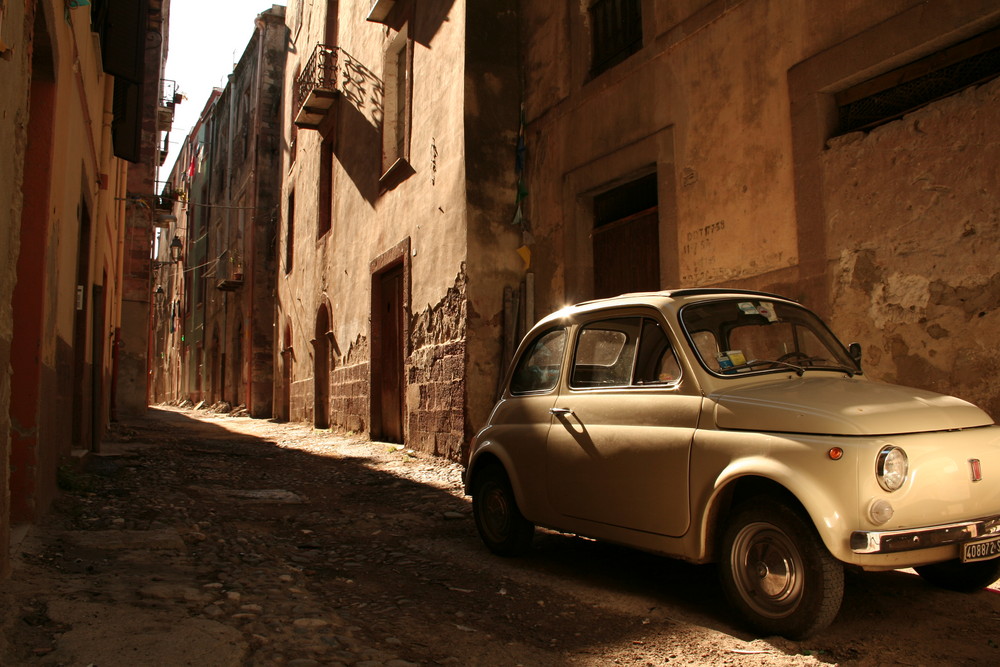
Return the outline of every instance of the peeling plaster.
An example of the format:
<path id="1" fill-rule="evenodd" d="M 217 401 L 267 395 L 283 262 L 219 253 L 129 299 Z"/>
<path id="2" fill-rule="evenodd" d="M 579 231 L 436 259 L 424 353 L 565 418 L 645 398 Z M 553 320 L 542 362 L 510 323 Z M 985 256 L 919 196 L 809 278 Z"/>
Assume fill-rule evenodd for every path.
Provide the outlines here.
<path id="1" fill-rule="evenodd" d="M 463 262 L 452 287 L 448 288 L 446 296 L 434 306 L 428 305 L 426 309 L 414 317 L 411 338 L 412 349 L 417 349 L 426 345 L 438 345 L 451 341 L 461 340 L 465 338 L 467 307 L 466 289 L 467 283 L 466 266 Z"/>

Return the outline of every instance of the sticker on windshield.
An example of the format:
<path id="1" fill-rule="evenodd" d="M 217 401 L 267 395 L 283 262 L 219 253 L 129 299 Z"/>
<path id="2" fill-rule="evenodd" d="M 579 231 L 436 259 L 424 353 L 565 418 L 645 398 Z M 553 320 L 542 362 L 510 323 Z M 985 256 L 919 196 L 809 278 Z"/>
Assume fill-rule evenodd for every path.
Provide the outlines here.
<path id="1" fill-rule="evenodd" d="M 767 318 L 771 322 L 775 322 L 779 320 L 774 310 L 773 303 L 769 302 L 760 302 L 757 306 L 757 312 Z"/>
<path id="2" fill-rule="evenodd" d="M 730 350 L 718 355 L 717 360 L 721 371 L 726 374 L 733 374 L 737 372 L 736 368 L 745 364 L 746 360 L 745 356 L 741 350 Z"/>
<path id="3" fill-rule="evenodd" d="M 754 304 L 750 302 L 740 302 L 738 305 L 743 314 L 748 315 L 755 315 L 759 314 L 758 308 Z"/>

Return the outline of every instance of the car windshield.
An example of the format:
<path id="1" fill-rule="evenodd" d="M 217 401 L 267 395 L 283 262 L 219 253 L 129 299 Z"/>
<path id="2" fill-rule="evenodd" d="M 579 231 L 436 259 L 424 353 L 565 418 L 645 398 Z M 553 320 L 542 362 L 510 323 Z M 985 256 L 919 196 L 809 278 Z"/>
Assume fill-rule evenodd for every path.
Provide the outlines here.
<path id="1" fill-rule="evenodd" d="M 681 310 L 680 318 L 691 344 L 704 367 L 715 375 L 728 376 L 753 373 L 794 370 L 800 374 L 809 369 L 838 370 L 853 374 L 861 371 L 840 342 L 815 314 L 797 305 L 760 298 L 746 297 L 689 304 Z"/>

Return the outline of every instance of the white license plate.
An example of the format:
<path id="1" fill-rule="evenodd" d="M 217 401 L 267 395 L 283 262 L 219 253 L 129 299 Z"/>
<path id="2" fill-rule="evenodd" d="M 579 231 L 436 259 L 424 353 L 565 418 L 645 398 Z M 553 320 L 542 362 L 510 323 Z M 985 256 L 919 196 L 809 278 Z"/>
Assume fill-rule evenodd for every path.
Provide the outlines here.
<path id="1" fill-rule="evenodd" d="M 971 562 L 987 560 L 998 557 L 1000 557 L 1000 536 L 996 536 L 989 538 L 967 542 L 962 545 L 961 562 Z"/>

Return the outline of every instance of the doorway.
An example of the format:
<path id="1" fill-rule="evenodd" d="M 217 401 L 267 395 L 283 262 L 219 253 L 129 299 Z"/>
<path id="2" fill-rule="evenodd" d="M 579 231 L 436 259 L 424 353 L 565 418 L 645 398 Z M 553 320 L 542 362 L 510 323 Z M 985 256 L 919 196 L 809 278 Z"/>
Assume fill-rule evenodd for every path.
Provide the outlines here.
<path id="1" fill-rule="evenodd" d="M 403 323 L 404 307 L 404 268 L 401 263 L 373 276 L 373 381 L 372 385 L 373 411 L 373 436 L 383 441 L 403 443 L 404 331 Z"/>
<path id="2" fill-rule="evenodd" d="M 281 349 L 280 354 L 282 366 L 282 375 L 280 399 L 278 409 L 278 418 L 283 421 L 290 421 L 291 390 L 293 354 L 291 324 L 286 324 L 284 335 L 284 345 Z"/>
<path id="3" fill-rule="evenodd" d="M 321 305 L 317 314 L 314 344 L 314 424 L 316 429 L 325 429 L 330 428 L 330 418 L 329 414 L 330 402 L 330 341 L 329 332 L 331 331 L 329 310 L 325 304 Z"/>
<path id="4" fill-rule="evenodd" d="M 630 292 L 661 290 L 660 280 L 659 221 L 656 172 L 613 189 L 594 198 L 593 258 L 594 262 L 594 298 L 604 298 Z"/>
<path id="5" fill-rule="evenodd" d="M 78 219 L 79 227 L 74 304 L 73 353 L 72 416 L 74 447 L 91 450 L 93 437 L 92 404 L 98 397 L 91 394 L 93 389 L 91 376 L 96 370 L 93 365 L 96 360 L 92 356 L 90 367 L 87 363 L 88 350 L 87 339 L 93 332 L 91 331 L 95 305 L 90 296 L 91 217 L 86 202 L 81 201 L 78 208 Z"/>
<path id="6" fill-rule="evenodd" d="M 243 397 L 244 389 L 244 333 L 243 322 L 240 320 L 237 324 L 236 334 L 233 342 L 232 365 L 233 400 L 232 404 L 234 408 L 243 405 L 250 409 L 249 402 Z"/>
<path id="7" fill-rule="evenodd" d="M 92 362 L 91 375 L 91 425 L 89 449 L 94 452 L 99 452 L 101 439 L 106 424 L 104 394 L 105 339 L 104 332 L 106 312 L 106 299 L 103 285 L 107 282 L 107 271 L 102 273 L 102 285 L 93 285 L 92 290 L 92 301 L 93 307 L 91 331 Z"/>

